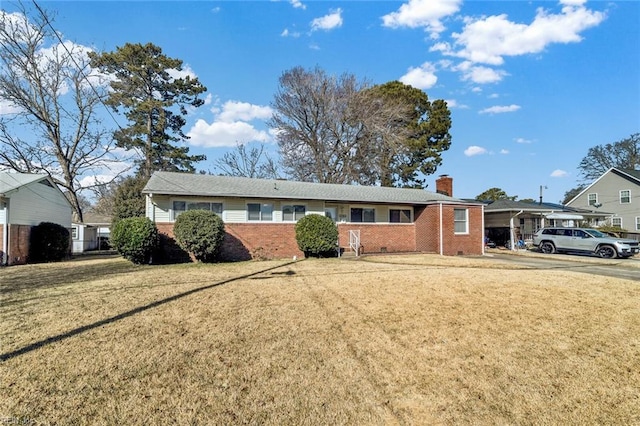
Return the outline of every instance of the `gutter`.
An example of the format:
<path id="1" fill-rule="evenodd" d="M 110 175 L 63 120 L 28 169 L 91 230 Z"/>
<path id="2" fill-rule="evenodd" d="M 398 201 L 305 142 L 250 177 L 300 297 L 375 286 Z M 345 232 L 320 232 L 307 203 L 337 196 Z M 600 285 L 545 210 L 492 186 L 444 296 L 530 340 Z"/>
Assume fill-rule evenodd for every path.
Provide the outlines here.
<path id="1" fill-rule="evenodd" d="M 3 203 L 5 212 L 4 216 L 3 227 L 2 256 L 0 263 L 0 265 L 6 266 L 8 263 L 8 231 L 9 209 L 9 203 L 8 198 L 4 198 L 4 194 L 0 194 L 0 198 L 4 199 Z"/>
<path id="2" fill-rule="evenodd" d="M 444 250 L 443 245 L 444 241 L 443 234 L 443 203 L 439 201 L 439 238 L 440 256 L 444 255 Z"/>

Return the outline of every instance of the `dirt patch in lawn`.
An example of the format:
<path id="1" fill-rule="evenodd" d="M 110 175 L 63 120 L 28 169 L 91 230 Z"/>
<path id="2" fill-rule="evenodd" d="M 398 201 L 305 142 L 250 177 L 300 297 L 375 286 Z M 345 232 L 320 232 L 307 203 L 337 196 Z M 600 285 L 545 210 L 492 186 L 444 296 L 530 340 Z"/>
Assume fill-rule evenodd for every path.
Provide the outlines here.
<path id="1" fill-rule="evenodd" d="M 78 267 L 77 262 L 0 269 L 0 353 L 13 354 L 0 364 L 0 418 L 26 420 L 41 424 L 492 424 L 640 424 L 640 357 L 640 289 L 635 282 L 562 271 L 522 271 L 485 259 L 414 256 L 374 257 L 372 261 L 310 260 L 289 264 L 274 261 L 231 264 L 133 267 L 121 259 L 97 260 L 68 282 L 59 277 Z M 35 342 L 45 343 L 20 353 Z M 32 279 L 33 287 L 20 283 Z M 75 328 L 83 331 L 65 336 Z"/>

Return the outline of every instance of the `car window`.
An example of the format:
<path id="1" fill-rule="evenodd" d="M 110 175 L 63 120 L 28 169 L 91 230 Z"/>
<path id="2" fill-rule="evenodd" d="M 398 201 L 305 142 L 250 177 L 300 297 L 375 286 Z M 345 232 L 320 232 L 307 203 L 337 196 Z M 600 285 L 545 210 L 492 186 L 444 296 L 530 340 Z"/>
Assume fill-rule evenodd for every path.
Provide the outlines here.
<path id="1" fill-rule="evenodd" d="M 597 238 L 607 238 L 607 235 L 601 232 L 594 229 L 588 229 L 587 232 L 591 235 Z"/>
<path id="2" fill-rule="evenodd" d="M 574 236 L 576 237 L 583 238 L 587 238 L 591 236 L 582 230 L 574 230 Z"/>

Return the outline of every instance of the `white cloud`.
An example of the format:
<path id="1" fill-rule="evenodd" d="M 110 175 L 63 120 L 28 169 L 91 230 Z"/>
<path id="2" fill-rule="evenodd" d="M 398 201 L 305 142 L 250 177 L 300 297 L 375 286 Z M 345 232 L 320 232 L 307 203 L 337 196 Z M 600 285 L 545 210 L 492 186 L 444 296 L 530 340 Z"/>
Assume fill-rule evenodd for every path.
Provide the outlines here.
<path id="1" fill-rule="evenodd" d="M 522 108 L 518 105 L 512 104 L 513 105 L 505 106 L 495 106 L 484 109 L 478 112 L 481 114 L 496 114 L 503 113 L 514 112 Z"/>
<path id="2" fill-rule="evenodd" d="M 565 171 L 560 169 L 556 169 L 549 175 L 552 177 L 561 178 L 566 177 L 570 174 L 569 173 Z"/>
<path id="3" fill-rule="evenodd" d="M 342 26 L 343 22 L 342 15 L 342 9 L 338 8 L 329 14 L 322 17 L 316 18 L 311 22 L 311 31 L 319 30 L 323 30 L 328 31 Z"/>
<path id="4" fill-rule="evenodd" d="M 295 8 L 299 8 L 304 10 L 306 9 L 306 5 L 304 4 L 299 0 L 290 0 L 291 5 Z"/>
<path id="5" fill-rule="evenodd" d="M 195 146 L 210 147 L 230 147 L 235 146 L 239 143 L 245 143 L 253 141 L 262 142 L 268 142 L 273 139 L 267 131 L 259 130 L 250 122 L 254 120 L 268 120 L 272 114 L 272 109 L 267 106 L 254 105 L 246 102 L 228 101 L 221 106 L 214 106 L 211 110 L 215 116 L 212 124 L 200 118 L 187 134 L 190 138 L 189 143 Z"/>
<path id="6" fill-rule="evenodd" d="M 447 103 L 447 107 L 451 109 L 467 109 L 470 107 L 469 106 L 464 104 L 460 104 L 454 99 L 446 99 L 445 102 Z"/>
<path id="7" fill-rule="evenodd" d="M 195 72 L 193 71 L 189 65 L 185 65 L 181 70 L 173 69 L 167 69 L 167 74 L 174 79 L 180 79 L 184 78 L 189 77 L 192 79 L 198 78 Z"/>
<path id="8" fill-rule="evenodd" d="M 461 6 L 462 0 L 409 0 L 409 2 L 401 5 L 398 11 L 382 16 L 383 26 L 393 28 L 405 27 L 414 28 L 424 27 L 430 34 L 431 38 L 435 39 L 446 29 L 442 23 L 443 19 L 458 12 Z"/>
<path id="9" fill-rule="evenodd" d="M 518 137 L 520 138 L 515 138 L 514 141 L 519 144 L 531 144 L 532 142 L 533 141 L 524 138 Z"/>
<path id="10" fill-rule="evenodd" d="M 500 95 L 496 93 L 493 93 L 488 96 L 489 99 L 495 99 L 500 97 Z"/>
<path id="11" fill-rule="evenodd" d="M 19 113 L 21 110 L 20 108 L 9 102 L 4 100 L 0 100 L 0 115 L 10 115 Z"/>
<path id="12" fill-rule="evenodd" d="M 300 32 L 290 32 L 286 27 L 280 35 L 283 37 L 290 37 L 297 38 L 301 36 Z"/>
<path id="13" fill-rule="evenodd" d="M 413 67 L 409 68 L 408 72 L 399 79 L 402 83 L 421 89 L 428 89 L 434 86 L 437 81 L 437 77 L 435 74 L 436 69 L 434 65 L 429 62 L 425 62 L 420 67 L 414 68 Z"/>
<path id="14" fill-rule="evenodd" d="M 222 111 L 218 116 L 218 121 L 230 122 L 239 120 L 246 121 L 250 121 L 256 119 L 269 119 L 274 111 L 268 106 L 254 105 L 246 102 L 228 101 L 222 106 Z"/>
<path id="15" fill-rule="evenodd" d="M 488 152 L 485 148 L 478 146 L 470 146 L 464 150 L 464 155 L 469 157 L 473 156 L 486 154 Z"/>
<path id="16" fill-rule="evenodd" d="M 500 154 L 506 155 L 509 154 L 509 151 L 505 149 L 501 149 L 500 152 Z"/>
<path id="17" fill-rule="evenodd" d="M 497 70 L 489 67 L 473 65 L 473 63 L 469 61 L 465 61 L 452 68 L 453 70 L 462 72 L 462 81 L 471 81 L 477 84 L 482 84 L 495 83 L 500 81 L 508 74 L 503 70 Z"/>
<path id="18" fill-rule="evenodd" d="M 457 51 L 451 46 L 445 43 L 432 48 L 440 51 L 444 54 L 463 58 L 472 62 L 494 65 L 500 65 L 504 63 L 504 57 L 538 53 L 544 50 L 548 45 L 556 43 L 574 43 L 582 40 L 580 33 L 588 28 L 599 25 L 606 17 L 605 13 L 587 9 L 582 2 L 574 0 L 565 0 L 560 14 L 552 14 L 543 8 L 539 8 L 533 21 L 529 24 L 516 23 L 509 20 L 506 14 L 483 17 L 479 19 L 465 18 L 465 26 L 462 32 L 452 34 L 456 47 L 461 47 Z"/>

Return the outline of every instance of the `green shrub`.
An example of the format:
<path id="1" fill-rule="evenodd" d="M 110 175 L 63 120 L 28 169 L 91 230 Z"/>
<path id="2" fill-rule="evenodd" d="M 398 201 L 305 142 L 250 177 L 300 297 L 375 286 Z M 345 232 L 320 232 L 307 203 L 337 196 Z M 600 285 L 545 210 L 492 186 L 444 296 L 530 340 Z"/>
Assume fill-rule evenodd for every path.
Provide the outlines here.
<path id="1" fill-rule="evenodd" d="M 194 256 L 197 260 L 205 262 L 213 261 L 219 253 L 225 234 L 225 229 L 223 221 L 218 215 L 210 211 L 198 210 L 190 210 L 179 215 L 175 222 L 174 229 L 174 235 L 177 242 L 181 248 Z"/>
<path id="2" fill-rule="evenodd" d="M 125 258 L 136 264 L 151 263 L 152 256 L 158 245 L 158 232 L 154 223 L 146 217 L 136 217 L 123 219 L 116 222 L 111 233 L 111 245 Z"/>
<path id="3" fill-rule="evenodd" d="M 297 222 L 295 229 L 296 239 L 300 250 L 304 252 L 307 257 L 310 255 L 318 256 L 322 256 L 335 253 L 337 248 L 338 234 L 338 230 L 336 225 L 330 218 L 316 214 L 312 214 L 304 217 Z"/>
<path id="4" fill-rule="evenodd" d="M 31 228 L 29 251 L 29 262 L 44 262 L 61 261 L 69 254 L 70 242 L 70 234 L 68 229 L 58 224 L 49 222 L 43 222 Z"/>

